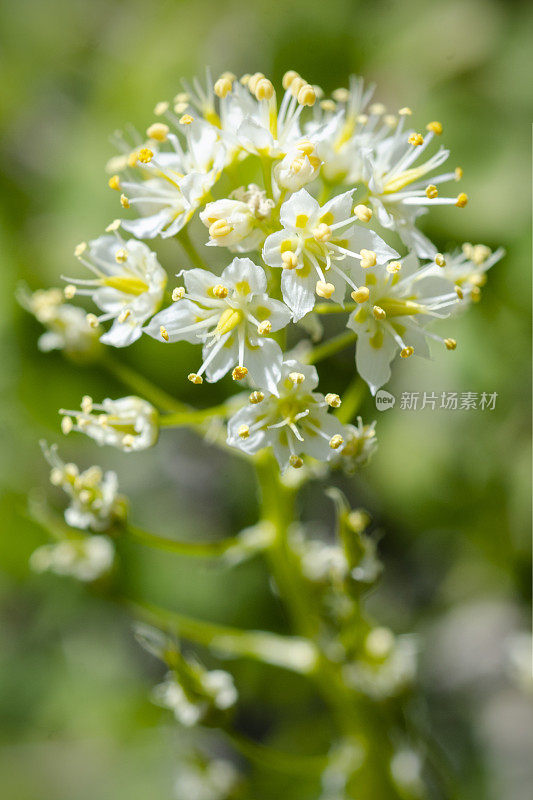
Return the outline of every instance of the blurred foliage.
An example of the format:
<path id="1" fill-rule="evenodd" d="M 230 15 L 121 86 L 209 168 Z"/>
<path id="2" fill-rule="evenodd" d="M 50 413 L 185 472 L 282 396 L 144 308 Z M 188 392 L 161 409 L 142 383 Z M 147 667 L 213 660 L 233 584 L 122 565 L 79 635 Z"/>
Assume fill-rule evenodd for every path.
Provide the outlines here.
<path id="1" fill-rule="evenodd" d="M 159 669 L 134 643 L 127 614 L 116 604 L 67 579 L 31 575 L 26 562 L 45 535 L 25 517 L 25 494 L 47 484 L 48 474 L 37 445 L 39 437 L 58 441 L 57 407 L 76 407 L 82 394 L 119 396 L 124 388 L 104 372 L 67 364 L 60 355 L 37 353 L 38 326 L 14 304 L 14 289 L 21 279 L 33 288 L 55 284 L 74 267 L 71 252 L 78 241 L 98 235 L 117 213 L 116 195 L 106 190 L 103 165 L 113 153 L 108 134 L 130 122 L 142 130 L 151 122 L 154 103 L 177 93 L 180 79 L 204 71 L 264 72 L 278 82 L 289 67 L 328 90 L 345 83 L 352 70 L 379 84 L 376 97 L 393 107 L 411 105 L 417 120 L 442 119 L 453 159 L 465 169 L 464 185 L 472 201 L 462 214 L 446 208 L 431 215 L 425 229 L 443 247 L 465 240 L 506 247 L 507 257 L 491 273 L 481 301 L 466 317 L 442 326 L 460 342 L 455 354 L 437 353 L 429 364 L 412 359 L 397 366 L 390 391 L 498 391 L 495 411 L 376 411 L 369 398 L 363 408 L 364 419 L 378 418 L 379 450 L 370 468 L 355 479 L 338 481 L 353 503 L 366 506 L 385 535 L 379 546 L 386 565 L 384 581 L 371 602 L 377 618 L 397 630 L 433 631 L 457 609 L 479 604 L 479 625 L 485 625 L 491 608 L 512 608 L 513 625 L 524 626 L 529 601 L 530 213 L 528 184 L 532 111 L 530 85 L 533 6 L 507 0 L 398 1 L 256 2 L 101 0 L 20 0 L 3 4 L 0 63 L 3 96 L 0 243 L 4 266 L 0 278 L 1 427 L 0 646 L 0 780 L 5 798 L 24 800 L 169 797 L 183 737 L 147 699 Z M 255 521 L 255 488 L 244 467 L 185 433 L 170 432 L 156 449 L 135 457 L 96 448 L 93 443 L 74 436 L 60 443 L 63 455 L 85 466 L 95 462 L 117 470 L 137 524 L 177 537 L 216 538 L 231 534 Z M 261 564 L 252 562 L 228 574 L 123 544 L 120 588 L 124 593 L 233 625 L 283 629 L 285 623 Z M 508 787 L 500 743 L 482 726 L 484 704 L 476 693 L 442 692 L 433 677 L 431 651 L 425 673 L 426 703 L 420 714 L 448 754 L 463 800 L 503 797 L 522 800 L 524 782 Z M 296 731 L 303 752 L 320 752 L 320 708 L 310 689 L 284 674 L 242 662 L 233 668 L 238 686 L 246 686 L 242 730 L 288 748 Z M 165 350 L 144 339 L 119 356 L 128 363 L 149 363 L 150 377 L 186 400 L 196 390 L 181 379 L 193 349 L 183 345 L 180 368 L 169 372 Z M 267 774 L 253 786 L 254 800 L 313 798 L 308 786 L 276 782 Z M 322 530 L 332 529 L 332 508 L 314 486 L 305 498 L 305 517 Z M 346 352 L 334 359 L 321 384 L 340 392 L 349 381 L 352 357 Z M 172 242 L 161 248 L 170 275 L 184 265 Z M 218 399 L 215 387 L 206 388 L 206 403 Z M 273 708 L 284 724 L 273 730 Z"/>

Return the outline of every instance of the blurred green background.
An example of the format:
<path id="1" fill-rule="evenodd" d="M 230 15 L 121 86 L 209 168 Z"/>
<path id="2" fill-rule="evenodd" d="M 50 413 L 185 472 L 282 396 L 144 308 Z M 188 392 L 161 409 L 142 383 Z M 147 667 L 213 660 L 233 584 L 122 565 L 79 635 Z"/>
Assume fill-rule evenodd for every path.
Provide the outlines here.
<path id="1" fill-rule="evenodd" d="M 531 775 L 528 752 L 533 743 L 532 706 L 523 700 L 513 659 L 515 634 L 528 628 L 530 589 L 530 184 L 532 4 L 504 0 L 416 0 L 252 2 L 101 0 L 20 0 L 2 6 L 0 69 L 2 76 L 1 242 L 1 368 L 0 701 L 0 784 L 6 800 L 140 800 L 149 797 L 169 799 L 184 739 L 166 714 L 150 704 L 147 693 L 162 671 L 133 641 L 128 615 L 112 599 L 117 591 L 230 624 L 283 629 L 284 617 L 271 595 L 262 565 L 254 562 L 228 573 L 123 544 L 119 583 L 106 598 L 67 579 L 29 573 L 28 556 L 46 537 L 24 514 L 26 493 L 48 484 L 48 470 L 39 453 L 38 438 L 59 441 L 66 459 L 117 469 L 137 524 L 176 537 L 216 538 L 234 533 L 255 520 L 255 487 L 241 465 L 182 432 L 168 432 L 155 450 L 134 457 L 102 449 L 80 436 L 60 441 L 57 407 L 76 407 L 85 392 L 97 398 L 127 394 L 121 385 L 96 369 L 71 366 L 58 353 L 42 355 L 35 349 L 40 327 L 13 301 L 16 284 L 23 279 L 32 288 L 60 284 L 59 274 L 72 274 L 74 244 L 97 236 L 117 214 L 116 195 L 106 189 L 104 165 L 113 152 L 108 135 L 129 121 L 144 131 L 156 101 L 174 96 L 181 82 L 210 65 L 214 73 L 262 71 L 278 82 L 289 67 L 330 91 L 355 72 L 378 84 L 376 98 L 395 108 L 411 105 L 415 121 L 442 120 L 453 166 L 461 164 L 470 203 L 463 212 L 446 208 L 431 215 L 424 228 L 442 249 L 463 241 L 506 247 L 507 256 L 491 273 L 480 304 L 441 330 L 459 341 L 456 353 L 437 352 L 431 363 L 411 359 L 398 365 L 389 389 L 398 396 L 403 391 L 498 392 L 495 411 L 377 411 L 368 397 L 363 408 L 364 420 L 378 419 L 379 450 L 370 467 L 352 480 L 336 478 L 354 503 L 366 506 L 385 535 L 379 547 L 387 569 L 371 605 L 376 617 L 399 632 L 414 630 L 422 635 L 423 718 L 450 758 L 461 800 L 526 800 Z M 272 729 L 275 715 L 284 720 L 277 742 L 290 747 L 290 733 L 313 710 L 313 697 L 287 676 L 243 663 L 233 669 L 239 688 L 245 687 L 243 728 L 257 736 Z M 118 356 L 131 365 L 149 364 L 149 376 L 186 400 L 199 397 L 182 379 L 193 349 L 174 350 L 186 363 L 174 369 L 155 342 L 142 340 Z M 305 496 L 305 513 L 319 532 L 332 530 L 331 508 L 314 486 Z M 273 786 L 265 775 L 253 788 L 253 800 L 314 797 L 307 787 Z M 344 352 L 322 374 L 322 388 L 340 392 L 349 381 L 351 360 Z M 181 254 L 166 245 L 164 263 L 171 275 L 183 266 Z M 214 387 L 206 388 L 205 402 L 218 399 Z"/>

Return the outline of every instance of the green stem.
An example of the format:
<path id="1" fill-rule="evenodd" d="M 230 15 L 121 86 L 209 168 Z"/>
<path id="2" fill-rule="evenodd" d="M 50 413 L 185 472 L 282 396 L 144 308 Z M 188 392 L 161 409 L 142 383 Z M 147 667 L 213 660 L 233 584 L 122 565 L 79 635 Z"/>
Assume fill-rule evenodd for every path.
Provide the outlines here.
<path id="1" fill-rule="evenodd" d="M 367 384 L 359 375 L 355 375 L 348 387 L 342 396 L 342 404 L 336 412 L 336 415 L 343 424 L 349 423 L 355 416 L 365 396 L 367 389 Z"/>
<path id="2" fill-rule="evenodd" d="M 147 378 L 128 365 L 117 361 L 106 352 L 101 361 L 106 370 L 135 393 L 144 398 L 163 411 L 174 412 L 182 412 L 187 409 L 187 406 L 153 383 Z"/>
<path id="3" fill-rule="evenodd" d="M 356 334 L 352 330 L 337 336 L 314 348 L 307 357 L 306 361 L 310 364 L 314 364 L 331 356 L 344 349 L 356 339 Z"/>
<path id="4" fill-rule="evenodd" d="M 192 557 L 216 558 L 222 555 L 234 546 L 238 545 L 239 541 L 236 537 L 227 538 L 223 540 L 210 542 L 193 542 L 179 541 L 148 532 L 133 526 L 128 525 L 125 530 L 125 534 L 130 536 L 133 540 L 143 545 L 173 553 L 177 555 Z"/>
<path id="5" fill-rule="evenodd" d="M 271 632 L 254 630 L 243 630 L 198 619 L 176 612 L 160 608 L 152 604 L 129 601 L 128 605 L 134 614 L 143 618 L 149 623 L 170 633 L 210 648 L 216 653 L 232 657 L 245 657 L 302 674 L 311 674 L 316 667 L 317 657 L 316 649 L 311 642 L 296 636 L 283 636 Z"/>
<path id="6" fill-rule="evenodd" d="M 184 407 L 184 410 L 165 415 L 160 418 L 160 423 L 161 427 L 169 427 L 196 426 L 217 416 L 223 417 L 227 417 L 230 410 L 228 404 L 222 403 L 220 405 L 198 410 Z"/>
<path id="7" fill-rule="evenodd" d="M 312 756 L 290 753 L 286 753 L 254 741 L 238 733 L 227 731 L 228 737 L 235 748 L 244 756 L 255 763 L 261 768 L 295 776 L 320 775 L 327 765 L 328 757 L 319 755 Z"/>
<path id="8" fill-rule="evenodd" d="M 175 236 L 181 245 L 187 256 L 190 260 L 194 267 L 205 268 L 205 264 L 202 258 L 198 252 L 190 237 L 187 227 L 185 227 Z"/>
<path id="9" fill-rule="evenodd" d="M 263 176 L 265 190 L 268 197 L 271 198 L 273 197 L 272 179 L 272 159 L 266 157 L 261 157 L 261 164 Z"/>
<path id="10" fill-rule="evenodd" d="M 332 314 L 349 313 L 357 308 L 356 303 L 352 304 L 350 303 L 343 306 L 336 303 L 324 303 L 315 305 L 313 312 L 319 314 Z"/>

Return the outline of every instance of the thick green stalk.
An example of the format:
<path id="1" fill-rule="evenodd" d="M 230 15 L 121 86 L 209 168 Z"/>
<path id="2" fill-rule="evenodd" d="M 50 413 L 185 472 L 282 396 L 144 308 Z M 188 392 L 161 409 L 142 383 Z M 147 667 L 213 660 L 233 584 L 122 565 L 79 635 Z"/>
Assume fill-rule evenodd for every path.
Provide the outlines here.
<path id="1" fill-rule="evenodd" d="M 194 267 L 203 268 L 207 268 L 202 258 L 198 252 L 190 237 L 187 227 L 183 227 L 176 237 Z"/>
<path id="2" fill-rule="evenodd" d="M 356 335 L 353 331 L 348 331 L 330 339 L 324 343 L 313 348 L 313 349 L 306 358 L 307 363 L 314 364 L 331 356 L 342 350 L 356 340 Z"/>
<path id="3" fill-rule="evenodd" d="M 117 361 L 106 352 L 103 356 L 101 363 L 111 374 L 135 393 L 147 400 L 159 409 L 163 411 L 174 412 L 184 412 L 188 407 L 184 404 L 153 383 L 130 366 Z"/>

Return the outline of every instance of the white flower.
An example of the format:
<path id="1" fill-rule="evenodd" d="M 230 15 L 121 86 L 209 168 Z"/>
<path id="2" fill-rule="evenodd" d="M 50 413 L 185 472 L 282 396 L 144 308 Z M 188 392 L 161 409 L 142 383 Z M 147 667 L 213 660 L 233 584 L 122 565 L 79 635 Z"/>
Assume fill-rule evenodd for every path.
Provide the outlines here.
<path id="1" fill-rule="evenodd" d="M 267 283 L 264 270 L 247 258 L 235 258 L 219 277 L 206 270 L 194 269 L 183 272 L 186 289 L 175 289 L 177 302 L 154 317 L 145 329 L 148 334 L 160 341 L 174 342 L 181 340 L 203 344 L 203 363 L 196 373 L 192 373 L 188 378 L 195 383 L 201 383 L 204 371 L 209 381 L 216 382 L 232 368 L 234 380 L 240 380 L 248 374 L 254 383 L 275 392 L 281 369 L 282 353 L 277 343 L 267 335 L 284 327 L 290 321 L 290 312 L 282 302 L 269 298 L 266 293 Z"/>
<path id="2" fill-rule="evenodd" d="M 69 575 L 79 580 L 88 582 L 96 580 L 112 568 L 114 557 L 114 546 L 110 538 L 100 535 L 95 535 L 66 540 L 56 543 L 42 546 L 33 552 L 30 558 L 30 566 L 37 572 L 51 571 L 59 575 Z"/>
<path id="3" fill-rule="evenodd" d="M 364 153 L 363 175 L 370 192 L 370 200 L 379 223 L 384 227 L 396 231 L 408 247 L 413 248 L 420 257 L 433 258 L 437 249 L 416 227 L 416 219 L 426 212 L 428 207 L 439 205 L 455 205 L 463 208 L 468 202 L 467 194 L 461 193 L 455 197 L 440 197 L 438 186 L 446 182 L 459 180 L 463 173 L 459 168 L 452 172 L 429 176 L 449 157 L 449 151 L 441 147 L 437 152 L 423 163 L 416 163 L 436 135 L 442 133 L 442 126 L 437 122 L 428 123 L 426 136 L 418 133 L 407 133 L 403 128 L 404 115 L 394 133 L 389 137 Z"/>
<path id="4" fill-rule="evenodd" d="M 59 289 L 38 290 L 31 293 L 21 286 L 17 293 L 17 298 L 20 304 L 36 318 L 48 330 L 39 337 L 38 346 L 41 351 L 46 352 L 57 349 L 65 351 L 69 356 L 84 356 L 95 354 L 99 346 L 98 339 L 101 331 L 91 326 L 87 320 L 85 312 L 81 308 L 65 303 L 64 293 Z"/>
<path id="5" fill-rule="evenodd" d="M 226 800 L 239 783 L 239 772 L 229 760 L 217 758 L 211 760 L 204 765 L 197 763 L 187 763 L 180 766 L 174 785 L 175 796 L 176 800 L 187 800 L 192 797 L 196 800 Z"/>
<path id="6" fill-rule="evenodd" d="M 355 263 L 359 261 L 365 266 L 383 263 L 399 255 L 374 233 L 358 225 L 352 214 L 352 190 L 336 196 L 322 207 L 305 189 L 301 189 L 282 205 L 280 213 L 281 230 L 272 234 L 266 239 L 263 250 L 263 258 L 269 266 L 283 268 L 281 286 L 284 300 L 291 309 L 296 321 L 314 308 L 316 294 L 343 304 L 347 286 L 356 287 L 351 275 Z M 344 269 L 338 266 L 342 261 Z"/>
<path id="7" fill-rule="evenodd" d="M 283 159 L 274 169 L 274 177 L 279 187 L 294 192 L 313 181 L 317 176 L 323 161 L 318 157 L 314 143 L 304 139 L 293 146 Z"/>
<path id="8" fill-rule="evenodd" d="M 456 343 L 454 339 L 440 337 L 426 330 L 424 326 L 434 318 L 443 318 L 459 301 L 452 282 L 434 273 L 435 267 L 433 263 L 419 270 L 417 256 L 409 255 L 401 262 L 392 262 L 387 268 L 360 270 L 361 286 L 351 294 L 358 306 L 349 317 L 347 326 L 357 333 L 356 362 L 358 372 L 368 384 L 373 393 L 390 379 L 390 363 L 399 350 L 403 359 L 415 353 L 420 356 L 429 357 L 427 338 L 433 338 L 444 344 L 449 351 L 455 349 Z"/>
<path id="9" fill-rule="evenodd" d="M 49 447 L 42 441 L 41 446 L 45 457 L 51 466 L 50 480 L 52 484 L 63 489 L 70 499 L 70 504 L 64 515 L 68 525 L 81 529 L 104 530 L 112 526 L 116 521 L 124 518 L 126 511 L 126 502 L 124 497 L 118 493 L 118 481 L 116 473 L 112 471 L 103 472 L 99 466 L 92 466 L 81 473 L 75 464 L 63 462 L 57 454 L 57 444 Z"/>
<path id="10" fill-rule="evenodd" d="M 361 417 L 357 417 L 357 426 L 351 425 L 347 425 L 345 429 L 345 443 L 340 452 L 342 465 L 347 472 L 351 473 L 361 467 L 366 465 L 377 448 L 377 440 L 375 432 L 375 421 L 368 425 L 364 425 Z"/>
<path id="11" fill-rule="evenodd" d="M 180 137 L 170 131 L 167 125 L 157 123 L 148 129 L 148 133 L 157 129 L 158 139 L 130 153 L 127 159 L 128 169 L 121 175 L 113 175 L 109 182 L 111 187 L 121 192 L 121 201 L 124 208 L 134 208 L 139 214 L 138 219 L 122 221 L 122 227 L 139 238 L 152 238 L 159 235 L 165 238 L 176 235 L 190 219 L 218 179 L 226 161 L 226 152 L 219 130 L 209 123 L 185 113 L 178 119 L 168 111 L 173 123 L 182 135 L 184 146 Z M 139 177 L 133 170 L 141 171 Z"/>
<path id="12" fill-rule="evenodd" d="M 442 276 L 454 282 L 459 297 L 475 302 L 479 301 L 481 294 L 481 289 L 485 284 L 487 279 L 486 272 L 505 255 L 504 249 L 500 248 L 494 252 L 483 244 L 472 245 L 471 243 L 464 243 L 461 250 L 450 254 L 445 254 L 439 258 L 440 264 L 435 267 L 434 274 Z"/>
<path id="13" fill-rule="evenodd" d="M 349 686 L 375 699 L 380 699 L 395 696 L 409 685 L 416 675 L 418 650 L 416 637 L 405 635 L 396 637 L 388 628 L 379 627 L 371 630 L 364 641 L 363 651 L 356 660 L 346 665 L 343 669 L 343 678 Z"/>
<path id="14" fill-rule="evenodd" d="M 150 403 L 136 396 L 128 396 L 114 400 L 109 398 L 104 399 L 101 404 L 94 404 L 90 396 L 83 396 L 80 412 L 61 409 L 59 413 L 63 415 L 62 425 L 63 433 L 68 434 L 72 429 L 84 433 L 95 440 L 100 445 L 110 445 L 128 452 L 143 450 L 153 446 L 157 440 L 159 431 L 158 412 Z"/>
<path id="15" fill-rule="evenodd" d="M 336 451 L 343 443 L 344 427 L 335 416 L 328 414 L 329 404 L 324 396 L 313 391 L 319 383 L 316 369 L 293 360 L 283 362 L 281 378 L 276 393 L 257 391 L 251 393 L 249 405 L 241 409 L 229 420 L 227 443 L 251 455 L 266 447 L 272 447 L 281 469 L 285 470 L 288 466 L 301 467 L 303 463 L 301 456 L 306 453 L 320 461 L 327 461 L 334 457 Z"/>
<path id="16" fill-rule="evenodd" d="M 273 201 L 266 201 L 266 193 L 256 190 L 255 210 L 250 202 L 235 198 L 235 194 L 230 198 L 221 199 L 208 204 L 200 214 L 200 219 L 209 230 L 210 238 L 207 246 L 224 246 L 235 252 L 245 252 L 259 248 L 264 240 L 265 234 L 260 225 L 260 221 L 268 215 L 273 205 Z M 246 196 L 246 190 L 242 189 L 241 196 Z M 259 216 L 259 208 L 263 212 L 263 216 Z"/>
<path id="17" fill-rule="evenodd" d="M 117 232 L 116 225 L 111 225 L 114 235 L 103 236 L 87 244 L 83 243 L 76 248 L 75 255 L 96 277 L 92 279 L 78 279 L 64 278 L 71 283 L 66 288 L 66 293 L 90 296 L 94 302 L 104 313 L 97 317 L 92 315 L 88 318 L 94 324 L 113 319 L 113 325 L 100 339 L 103 343 L 119 347 L 127 346 L 137 340 L 142 334 L 142 325 L 154 314 L 161 304 L 167 279 L 166 273 L 159 264 L 156 255 L 145 244 L 134 239 L 124 241 Z"/>
<path id="18" fill-rule="evenodd" d="M 220 710 L 227 710 L 235 704 L 238 698 L 237 692 L 231 675 L 223 670 L 208 671 L 196 663 L 188 663 L 187 668 L 190 686 L 186 690 L 179 681 L 176 673 L 169 673 L 165 681 L 154 688 L 153 693 L 154 702 L 172 711 L 179 722 L 187 727 L 192 727 L 204 717 L 211 707 Z"/>

